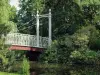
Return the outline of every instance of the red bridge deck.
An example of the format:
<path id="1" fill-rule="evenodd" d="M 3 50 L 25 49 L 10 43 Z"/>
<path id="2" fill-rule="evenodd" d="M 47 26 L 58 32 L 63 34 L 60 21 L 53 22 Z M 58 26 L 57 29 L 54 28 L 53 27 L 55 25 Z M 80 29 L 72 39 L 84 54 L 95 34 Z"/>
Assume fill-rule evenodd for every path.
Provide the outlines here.
<path id="1" fill-rule="evenodd" d="M 21 50 L 34 51 L 39 51 L 39 52 L 43 51 L 44 48 L 33 47 L 21 46 L 17 45 L 13 45 L 8 49 L 11 50 Z"/>

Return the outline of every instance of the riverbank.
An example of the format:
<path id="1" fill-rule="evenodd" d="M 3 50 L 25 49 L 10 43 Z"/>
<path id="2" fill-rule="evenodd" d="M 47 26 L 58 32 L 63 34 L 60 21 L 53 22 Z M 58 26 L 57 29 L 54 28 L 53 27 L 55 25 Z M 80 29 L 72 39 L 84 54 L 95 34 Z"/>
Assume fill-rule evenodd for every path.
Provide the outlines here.
<path id="1" fill-rule="evenodd" d="M 0 72 L 0 75 L 19 75 L 21 74 L 10 73 L 4 72 Z"/>
<path id="2" fill-rule="evenodd" d="M 31 67 L 31 73 L 33 73 L 41 75 L 84 75 L 82 74 L 87 75 L 92 75 L 90 74 L 95 75 L 100 75 L 100 67 L 96 65 L 84 65 L 86 64 L 82 65 L 78 65 L 72 64 L 74 65 L 62 64 L 64 65 L 58 64 L 47 64 L 33 63 L 34 64 L 30 63 L 32 64 Z"/>

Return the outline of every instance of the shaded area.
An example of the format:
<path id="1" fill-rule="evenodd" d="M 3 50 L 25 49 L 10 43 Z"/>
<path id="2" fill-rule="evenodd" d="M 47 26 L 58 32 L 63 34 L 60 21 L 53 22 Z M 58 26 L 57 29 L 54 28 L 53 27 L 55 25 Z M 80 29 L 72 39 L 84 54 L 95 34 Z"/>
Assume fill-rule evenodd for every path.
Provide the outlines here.
<path id="1" fill-rule="evenodd" d="M 95 65 L 93 66 L 93 65 L 71 65 L 71 66 L 67 66 L 67 65 L 61 65 L 57 67 L 57 66 L 54 67 L 54 65 L 51 67 L 51 65 L 50 65 L 47 67 L 47 65 L 43 65 L 43 64 L 40 65 L 38 64 L 37 67 L 31 68 L 31 75 L 100 75 L 100 67 Z M 33 72 L 32 72 L 32 69 L 33 69 Z M 36 65 L 36 64 L 33 64 Z M 43 65 L 43 66 L 42 65 Z M 32 74 L 33 73 L 33 74 Z"/>
<path id="2" fill-rule="evenodd" d="M 26 57 L 31 61 L 38 61 L 39 57 L 41 53 L 42 52 L 34 51 L 29 51 L 27 52 L 26 53 Z"/>

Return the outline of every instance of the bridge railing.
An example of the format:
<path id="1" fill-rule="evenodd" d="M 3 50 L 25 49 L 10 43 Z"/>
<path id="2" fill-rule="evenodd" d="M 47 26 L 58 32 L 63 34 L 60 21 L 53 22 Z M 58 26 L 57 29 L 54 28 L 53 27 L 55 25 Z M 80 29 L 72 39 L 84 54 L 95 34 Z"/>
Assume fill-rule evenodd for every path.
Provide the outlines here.
<path id="1" fill-rule="evenodd" d="M 19 33 L 9 33 L 6 37 L 6 39 L 5 44 L 14 45 L 26 46 L 33 47 L 37 47 L 37 42 L 36 35 L 23 34 Z M 46 37 L 41 37 L 40 35 L 39 42 L 39 47 L 42 48 L 46 48 L 48 45 L 48 38 Z"/>

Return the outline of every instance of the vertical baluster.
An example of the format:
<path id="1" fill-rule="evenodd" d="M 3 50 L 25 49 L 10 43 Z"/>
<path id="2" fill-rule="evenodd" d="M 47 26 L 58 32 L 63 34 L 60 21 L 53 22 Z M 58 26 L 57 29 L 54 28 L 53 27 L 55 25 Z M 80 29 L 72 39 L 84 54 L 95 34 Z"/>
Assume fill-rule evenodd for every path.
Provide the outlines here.
<path id="1" fill-rule="evenodd" d="M 22 38 L 21 40 L 21 34 L 18 36 L 20 36 L 18 41 L 20 41 L 20 45 L 22 45 L 22 40 L 21 42 Z"/>
<path id="2" fill-rule="evenodd" d="M 27 47 L 28 45 L 28 35 L 27 37 Z"/>
<path id="3" fill-rule="evenodd" d="M 13 37 L 17 40 L 15 40 L 15 44 L 18 44 L 18 34 L 14 34 L 17 36 Z"/>
<path id="4" fill-rule="evenodd" d="M 32 44 L 31 44 L 33 48 L 33 37 L 32 35 L 31 38 L 31 42 Z"/>
<path id="5" fill-rule="evenodd" d="M 24 47 L 24 35 L 21 36 L 22 40 L 22 44 Z"/>
<path id="6" fill-rule="evenodd" d="M 13 39 L 14 43 L 12 43 L 16 45 L 17 43 L 17 34 L 13 34 Z"/>
<path id="7" fill-rule="evenodd" d="M 17 38 L 16 36 L 17 41 L 16 41 L 19 46 L 20 44 L 20 34 L 17 34 Z"/>
<path id="8" fill-rule="evenodd" d="M 21 35 L 19 34 L 18 40 L 20 43 L 21 46 Z"/>
<path id="9" fill-rule="evenodd" d="M 27 37 L 25 35 L 25 45 L 27 45 Z"/>
<path id="10" fill-rule="evenodd" d="M 12 33 L 11 35 L 10 33 L 11 44 L 14 44 L 16 40 L 15 37 L 16 36 Z"/>

